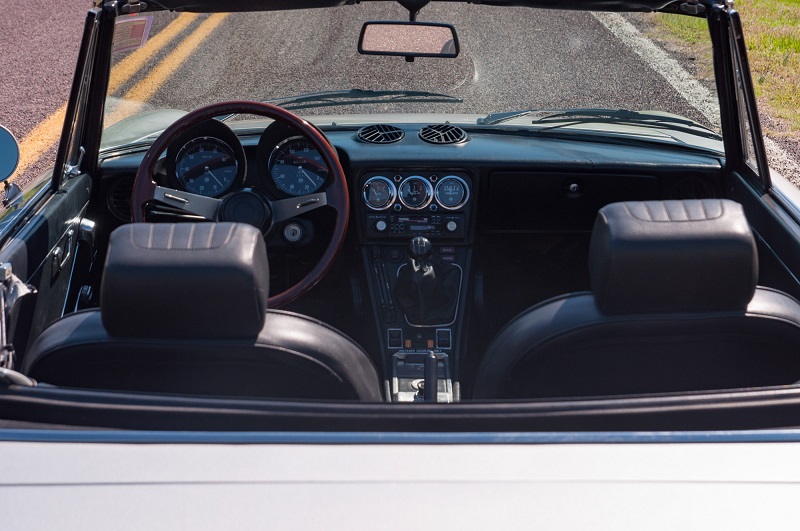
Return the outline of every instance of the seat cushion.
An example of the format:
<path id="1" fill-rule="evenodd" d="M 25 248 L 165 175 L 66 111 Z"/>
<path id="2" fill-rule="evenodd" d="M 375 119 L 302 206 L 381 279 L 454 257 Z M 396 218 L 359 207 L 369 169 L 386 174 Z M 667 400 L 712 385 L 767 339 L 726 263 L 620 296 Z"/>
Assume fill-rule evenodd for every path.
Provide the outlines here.
<path id="1" fill-rule="evenodd" d="M 333 328 L 317 320 L 289 312 L 274 310 L 266 311 L 264 327 L 255 338 L 225 339 L 160 339 L 111 336 L 103 327 L 100 311 L 92 310 L 69 315 L 55 322 L 42 333 L 22 360 L 21 371 L 39 381 L 66 387 L 201 395 L 382 401 L 381 382 L 369 357 L 357 344 Z"/>
<path id="2" fill-rule="evenodd" d="M 532 307 L 516 317 L 498 333 L 486 352 L 478 372 L 472 397 L 494 399 L 622 395 L 786 385 L 800 381 L 800 303 L 780 291 L 758 287 L 746 310 L 717 312 L 655 313 L 624 315 L 608 315 L 599 310 L 590 292 L 559 296 Z"/>

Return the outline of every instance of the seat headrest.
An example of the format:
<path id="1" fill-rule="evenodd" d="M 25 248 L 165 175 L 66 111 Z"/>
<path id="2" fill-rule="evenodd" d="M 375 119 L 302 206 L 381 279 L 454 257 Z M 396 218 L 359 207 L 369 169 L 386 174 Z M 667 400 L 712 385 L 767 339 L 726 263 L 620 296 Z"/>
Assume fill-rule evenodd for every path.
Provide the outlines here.
<path id="1" fill-rule="evenodd" d="M 236 223 L 203 223 L 157 224 L 138 223 L 121 226 L 111 234 L 101 287 L 101 311 L 103 324 L 109 334 L 115 336 L 150 338 L 241 338 L 257 336 L 264 324 L 269 292 L 269 270 L 265 244 L 261 232 L 249 225 Z"/>
<path id="2" fill-rule="evenodd" d="M 758 261 L 755 241 L 740 204 L 728 200 L 687 200 L 613 203 L 602 208 L 596 218 L 590 246 L 590 270 L 592 290 L 599 309 L 609 314 L 667 312 L 690 312 L 743 310 L 753 296 L 758 276 Z"/>

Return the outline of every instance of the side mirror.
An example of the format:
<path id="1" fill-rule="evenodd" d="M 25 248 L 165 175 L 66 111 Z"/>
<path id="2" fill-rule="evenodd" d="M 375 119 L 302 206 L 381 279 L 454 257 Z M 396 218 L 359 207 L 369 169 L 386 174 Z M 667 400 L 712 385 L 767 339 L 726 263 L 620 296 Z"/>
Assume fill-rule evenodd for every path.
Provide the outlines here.
<path id="1" fill-rule="evenodd" d="M 388 21 L 373 21 L 364 23 L 359 39 L 358 52 L 367 55 L 382 55 L 412 57 L 430 57 L 453 58 L 457 57 L 459 53 L 459 44 L 455 29 L 452 25 L 439 23 Z"/>
<path id="2" fill-rule="evenodd" d="M 9 178 L 16 170 L 19 159 L 19 149 L 16 139 L 10 131 L 0 124 L 0 182 Z"/>

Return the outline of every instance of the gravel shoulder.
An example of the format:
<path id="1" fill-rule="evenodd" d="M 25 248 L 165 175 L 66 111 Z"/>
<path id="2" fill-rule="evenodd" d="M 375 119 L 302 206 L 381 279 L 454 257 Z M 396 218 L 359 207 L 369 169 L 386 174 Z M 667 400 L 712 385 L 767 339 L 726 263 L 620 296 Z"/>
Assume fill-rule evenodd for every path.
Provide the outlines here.
<path id="1" fill-rule="evenodd" d="M 774 116 L 764 101 L 759 101 L 759 118 L 765 138 L 765 147 L 771 170 L 777 172 L 800 188 L 800 131 L 793 130 L 787 122 Z M 654 24 L 651 14 L 631 14 L 626 16 L 637 28 L 678 61 L 684 69 L 711 90 L 715 92 L 710 45 L 690 44 L 669 37 Z"/>

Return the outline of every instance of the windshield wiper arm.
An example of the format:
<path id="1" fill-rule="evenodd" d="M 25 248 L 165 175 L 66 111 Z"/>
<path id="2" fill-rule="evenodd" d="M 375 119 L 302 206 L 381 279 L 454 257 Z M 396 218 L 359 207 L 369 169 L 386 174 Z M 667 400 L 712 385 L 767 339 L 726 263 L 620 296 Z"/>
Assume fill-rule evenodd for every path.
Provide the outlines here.
<path id="1" fill-rule="evenodd" d="M 582 121 L 605 122 L 603 123 L 624 122 L 645 125 L 667 125 L 671 127 L 677 125 L 692 128 L 689 132 L 710 138 L 719 139 L 719 135 L 710 128 L 689 119 L 673 116 L 645 112 L 633 111 L 622 109 L 605 109 L 586 108 L 582 109 L 573 109 L 568 111 L 546 110 L 541 109 L 533 110 L 514 111 L 503 113 L 492 113 L 483 118 L 478 119 L 477 124 L 482 125 L 496 125 L 519 117 L 543 113 L 543 117 L 533 119 L 533 124 L 544 124 L 569 120 L 578 122 Z M 695 131 L 701 128 L 705 133 Z"/>
<path id="2" fill-rule="evenodd" d="M 462 99 L 446 94 L 424 91 L 392 90 L 375 90 L 352 89 L 337 91 L 326 91 L 294 96 L 264 100 L 268 103 L 273 103 L 289 110 L 294 110 L 306 108 L 332 106 L 348 104 L 364 104 L 384 102 L 408 102 L 421 101 L 439 103 L 463 103 Z"/>

